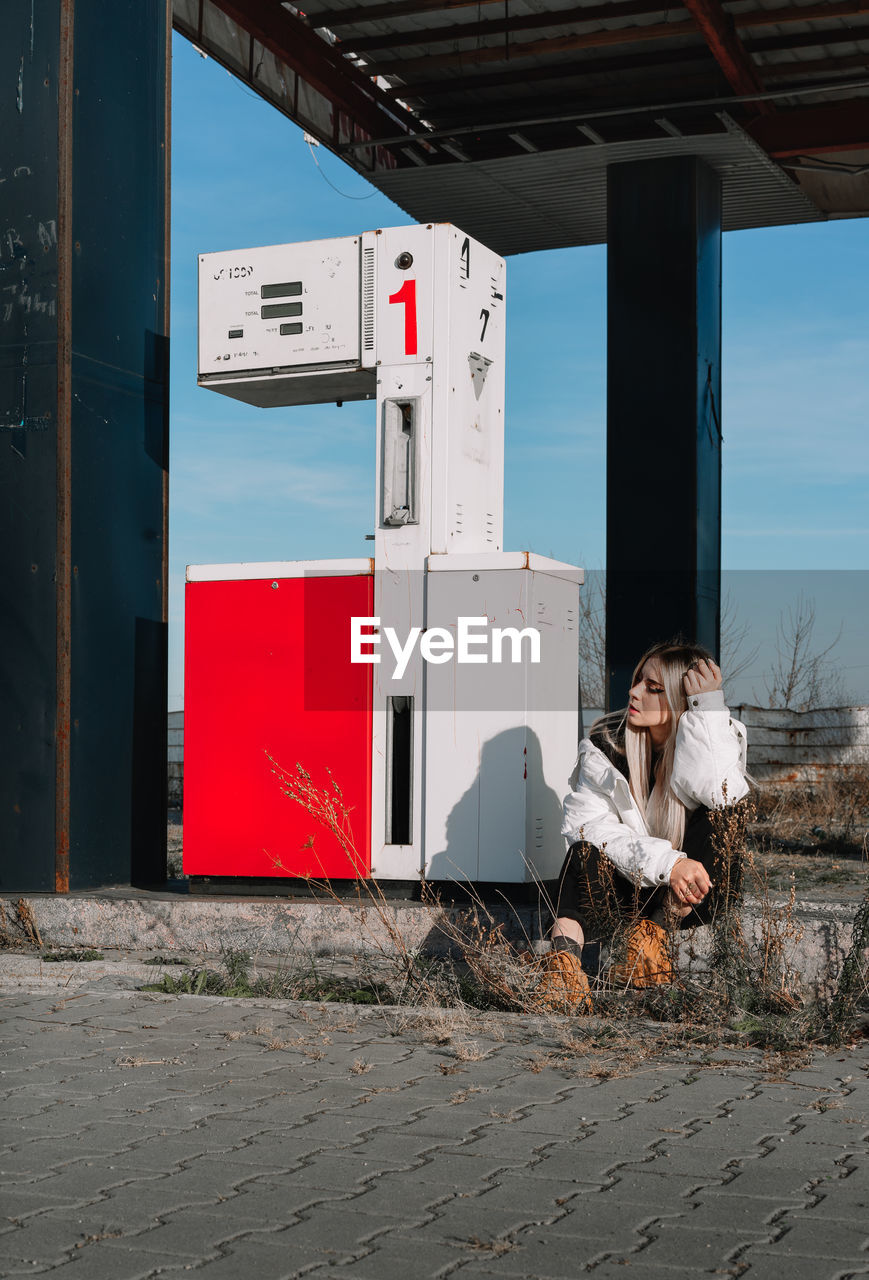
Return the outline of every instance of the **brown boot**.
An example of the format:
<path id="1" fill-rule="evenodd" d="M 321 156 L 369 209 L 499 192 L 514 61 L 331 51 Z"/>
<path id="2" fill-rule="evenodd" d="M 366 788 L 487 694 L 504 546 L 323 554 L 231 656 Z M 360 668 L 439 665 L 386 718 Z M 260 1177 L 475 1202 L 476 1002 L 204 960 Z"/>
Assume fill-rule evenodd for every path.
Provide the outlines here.
<path id="1" fill-rule="evenodd" d="M 537 988 L 537 994 L 546 1009 L 553 1012 L 572 1012 L 588 1014 L 593 1012 L 589 983 L 578 956 L 566 950 L 549 952 L 544 959 L 542 978 Z"/>
<path id="2" fill-rule="evenodd" d="M 669 935 L 665 929 L 651 920 L 646 918 L 636 921 L 631 927 L 628 935 L 626 959 L 623 963 L 612 965 L 609 970 L 609 976 L 616 985 L 625 985 L 637 988 L 646 988 L 657 984 L 673 982 L 675 976 L 670 947 Z"/>

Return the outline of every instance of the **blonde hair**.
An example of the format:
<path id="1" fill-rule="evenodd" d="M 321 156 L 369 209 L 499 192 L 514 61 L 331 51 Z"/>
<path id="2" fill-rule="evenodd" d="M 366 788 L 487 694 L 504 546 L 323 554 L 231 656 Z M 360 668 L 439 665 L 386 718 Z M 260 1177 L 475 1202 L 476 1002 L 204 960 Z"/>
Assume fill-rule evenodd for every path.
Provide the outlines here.
<path id="1" fill-rule="evenodd" d="M 602 737 L 610 749 L 626 758 L 631 792 L 651 834 L 667 840 L 679 851 L 684 840 L 686 809 L 669 785 L 672 775 L 678 722 L 688 705 L 682 679 L 690 666 L 702 659 L 710 659 L 712 655 L 701 646 L 673 641 L 655 644 L 643 654 L 636 665 L 630 687 L 636 685 L 647 662 L 653 658 L 658 665 L 665 698 L 670 710 L 669 735 L 658 756 L 652 788 L 649 783 L 653 765 L 653 745 L 648 727 L 633 729 L 629 724 L 627 707 L 595 721 L 591 732 Z"/>

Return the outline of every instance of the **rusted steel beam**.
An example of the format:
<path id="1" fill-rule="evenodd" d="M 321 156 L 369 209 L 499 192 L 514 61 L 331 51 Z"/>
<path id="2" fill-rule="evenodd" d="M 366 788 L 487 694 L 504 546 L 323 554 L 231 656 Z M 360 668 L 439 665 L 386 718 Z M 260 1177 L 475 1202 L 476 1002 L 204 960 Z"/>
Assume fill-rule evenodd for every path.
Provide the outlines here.
<path id="1" fill-rule="evenodd" d="M 613 30 L 604 29 L 581 34 L 499 45 L 409 59 L 395 59 L 375 60 L 369 66 L 373 74 L 402 76 L 406 73 L 449 66 L 472 66 L 493 62 L 504 62 L 521 58 L 555 55 L 589 49 L 641 43 L 694 35 L 697 29 L 693 19 L 681 22 L 664 23 Z"/>
<path id="2" fill-rule="evenodd" d="M 582 106 L 590 115 L 597 110 L 605 117 L 610 110 L 624 111 L 635 107 L 637 114 L 624 120 L 595 118 L 593 123 L 594 132 L 606 135 L 606 141 L 625 141 L 628 135 L 639 138 L 659 135 L 660 129 L 648 112 L 644 112 L 645 102 L 636 98 L 632 101 L 610 91 L 583 92 Z M 570 121 L 571 113 L 576 110 L 577 98 L 566 95 L 562 97 L 534 97 L 534 108 L 555 122 L 561 117 L 562 123 L 543 125 L 543 135 L 534 135 L 542 150 L 567 146 L 583 146 L 587 140 L 579 131 L 579 125 Z M 687 118 L 683 112 L 672 121 L 685 134 L 724 132 L 724 127 L 713 109 L 696 109 Z M 542 126 L 516 124 L 517 102 L 513 102 L 513 116 L 506 116 L 503 106 L 475 108 L 474 121 L 478 128 L 501 125 L 508 131 L 536 130 Z M 459 105 L 450 104 L 447 110 L 429 112 L 428 117 L 437 132 L 461 129 L 466 117 Z M 691 101 L 692 81 L 681 87 L 687 101 Z"/>
<path id="3" fill-rule="evenodd" d="M 359 52 L 375 49 L 393 49 L 408 46 L 448 43 L 463 39 L 478 39 L 544 28 L 583 24 L 664 11 L 683 6 L 666 5 L 659 0 L 629 0 L 623 4 L 608 3 L 560 11 L 554 10 L 526 15 L 401 32 L 383 32 L 370 36 L 346 38 L 348 46 Z M 759 10 L 733 15 L 734 26 L 745 29 L 790 23 L 825 20 L 869 14 L 869 0 L 836 0 L 832 3 L 788 7 L 772 10 Z"/>
<path id="4" fill-rule="evenodd" d="M 813 74 L 837 74 L 848 75 L 856 69 L 869 68 L 869 52 L 843 56 L 839 58 L 825 58 L 795 62 L 764 64 L 763 73 L 765 81 L 776 79 L 789 79 L 802 81 L 803 77 Z"/>
<path id="5" fill-rule="evenodd" d="M 394 0 L 353 9 L 327 9 L 316 12 L 305 11 L 308 22 L 314 29 L 325 28 L 332 30 L 365 22 L 387 20 L 434 11 L 448 11 L 461 8 L 498 3 L 503 0 Z"/>
<path id="6" fill-rule="evenodd" d="M 869 99 L 859 98 L 831 104 L 781 110 L 774 116 L 752 121 L 746 126 L 747 130 L 767 153 L 778 160 L 804 154 L 816 154 L 852 150 L 869 149 Z"/>
<path id="7" fill-rule="evenodd" d="M 554 80 L 567 86 L 571 81 L 582 80 L 585 101 L 589 76 L 661 66 L 660 58 L 654 55 L 641 55 L 634 58 L 601 59 L 592 65 L 586 62 L 567 66 L 520 69 L 492 76 L 462 76 L 411 85 L 400 84 L 389 90 L 402 99 L 425 102 L 429 119 L 439 99 L 457 98 L 464 93 L 511 85 L 545 84 Z M 829 78 L 850 76 L 856 70 L 869 69 L 869 52 L 842 57 L 764 65 L 763 70 L 765 81 L 791 80 L 801 92 L 811 85 L 806 76 L 823 73 Z M 685 73 L 675 79 L 668 69 L 667 84 L 674 98 L 685 92 L 688 98 L 696 98 L 709 88 L 709 71 L 700 66 L 693 74 Z M 667 59 L 667 69 L 691 63 L 706 63 L 709 51 L 703 50 L 682 50 Z M 576 106 L 575 93 L 567 100 Z M 467 103 L 461 108 L 467 112 Z M 549 113 L 547 107 L 541 114 Z"/>
<path id="8" fill-rule="evenodd" d="M 770 36 L 745 41 L 745 48 L 750 54 L 776 52 L 787 52 L 803 48 L 832 47 L 842 44 L 852 44 L 861 40 L 869 40 L 869 25 L 864 24 L 859 26 L 853 25 L 846 29 L 819 32 L 795 33 L 789 36 Z M 794 63 L 794 68 L 798 69 L 800 64 Z"/>
<path id="9" fill-rule="evenodd" d="M 662 68 L 661 52 L 652 52 L 556 63 L 504 71 L 471 73 L 422 81 L 403 81 L 387 91 L 402 98 L 436 99 L 440 97 L 472 91 L 482 91 L 517 84 L 527 84 L 551 81 L 566 81 L 600 75 L 650 68 Z M 665 68 L 691 63 L 713 64 L 706 45 L 698 45 L 693 47 L 668 51 Z"/>
<path id="10" fill-rule="evenodd" d="M 613 30 L 601 30 L 558 37 L 491 46 L 404 59 L 373 59 L 369 66 L 372 74 L 398 76 L 412 84 L 412 74 L 451 66 L 468 67 L 523 58 L 552 56 L 589 49 L 611 47 L 674 39 L 697 34 L 700 29 L 693 16 L 684 21 L 636 26 Z M 750 60 L 749 52 L 783 51 L 794 48 L 850 43 L 869 36 L 869 27 L 865 26 L 844 31 L 803 33 L 791 37 L 777 36 L 766 38 L 744 45 L 740 42 L 751 82 L 736 91 L 742 95 L 763 91 L 758 70 Z M 735 68 L 716 59 L 734 89 Z M 715 57 L 715 52 L 707 42 L 707 46 Z"/>
<path id="11" fill-rule="evenodd" d="M 712 60 L 708 48 L 704 45 L 668 50 L 665 58 L 660 51 L 558 63 L 510 70 L 472 72 L 447 78 L 413 80 L 402 71 L 401 82 L 388 89 L 388 93 L 403 98 L 420 98 L 426 100 L 468 91 L 484 91 L 513 84 L 560 80 L 649 68 L 658 69 L 669 74 L 669 67 Z M 869 65 L 869 54 L 857 54 L 807 61 L 766 64 L 761 68 L 764 79 L 788 77 L 797 80 L 815 73 L 847 71 Z M 798 36 L 773 36 L 747 42 L 745 47 L 753 53 L 777 53 L 818 44 L 819 35 L 802 33 Z M 823 33 L 823 45 L 852 43 L 863 36 L 853 30 Z M 401 67 L 412 67 L 411 60 L 406 60 Z M 869 39 L 869 27 L 864 27 L 865 38 Z M 420 60 L 424 68 L 429 65 L 428 59 Z"/>
<path id="12" fill-rule="evenodd" d="M 432 12 L 446 12 L 496 3 L 501 0 L 393 0 L 393 2 L 338 10 L 327 9 L 316 12 L 306 11 L 307 21 L 315 28 L 325 27 L 333 30 Z M 831 0 L 831 3 L 820 3 L 803 7 L 803 17 L 790 19 L 777 17 L 786 10 L 759 10 L 733 15 L 737 26 L 755 25 L 754 18 L 759 22 L 811 20 L 865 13 L 866 9 L 863 0 Z M 620 18 L 630 10 L 630 0 L 625 5 L 611 0 L 607 4 L 595 7 L 606 8 L 608 18 Z M 530 27 L 539 17 L 538 25 L 555 25 L 560 16 L 556 10 L 548 14 L 526 15 Z M 672 7 L 662 1 L 648 7 L 647 12 L 662 12 Z"/>
<path id="13" fill-rule="evenodd" d="M 626 17 L 643 16 L 679 6 L 667 6 L 659 0 L 628 0 L 617 5 L 607 3 L 559 11 L 550 11 L 497 19 L 392 33 L 386 32 L 364 37 L 351 36 L 345 37 L 346 45 L 355 51 L 364 52 L 370 49 L 392 49 L 406 46 L 453 42 L 462 39 L 484 38 L 542 28 L 584 24 Z"/>
<path id="14" fill-rule="evenodd" d="M 357 69 L 345 56 L 341 46 L 331 46 L 314 32 L 309 25 L 279 5 L 263 0 L 210 0 L 215 6 L 292 69 L 365 130 L 375 136 L 385 130 L 394 133 L 405 127 L 418 128 L 418 121 L 386 96 L 374 83 L 370 76 Z"/>
<path id="15" fill-rule="evenodd" d="M 864 0 L 830 0 L 830 2 L 803 6 L 792 6 L 768 10 L 762 9 L 728 15 L 737 29 L 746 29 L 759 26 L 777 25 L 787 23 L 829 20 L 864 15 L 869 13 L 869 4 Z"/>
<path id="16" fill-rule="evenodd" d="M 736 94 L 743 95 L 756 91 L 763 92 L 763 85 L 756 68 L 737 35 L 733 20 L 722 8 L 718 0 L 684 0 L 685 6 L 692 15 L 712 54 Z M 760 112 L 767 114 L 773 110 L 767 103 L 758 107 Z"/>

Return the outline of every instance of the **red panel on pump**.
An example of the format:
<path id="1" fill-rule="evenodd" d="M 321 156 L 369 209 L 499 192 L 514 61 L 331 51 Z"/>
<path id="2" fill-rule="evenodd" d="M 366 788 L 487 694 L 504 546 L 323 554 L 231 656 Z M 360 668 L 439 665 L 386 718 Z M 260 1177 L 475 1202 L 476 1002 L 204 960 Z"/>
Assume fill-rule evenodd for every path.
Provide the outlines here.
<path id="1" fill-rule="evenodd" d="M 234 581 L 204 581 L 187 583 L 185 636 L 184 871 L 195 876 L 283 877 L 300 876 L 351 878 L 370 873 L 372 667 L 350 664 L 350 617 L 372 614 L 374 581 L 369 574 Z M 284 795 L 269 756 L 294 777 L 300 763 L 320 790 L 332 793 L 332 778 L 341 789 L 351 828 L 356 857 L 298 803 Z"/>

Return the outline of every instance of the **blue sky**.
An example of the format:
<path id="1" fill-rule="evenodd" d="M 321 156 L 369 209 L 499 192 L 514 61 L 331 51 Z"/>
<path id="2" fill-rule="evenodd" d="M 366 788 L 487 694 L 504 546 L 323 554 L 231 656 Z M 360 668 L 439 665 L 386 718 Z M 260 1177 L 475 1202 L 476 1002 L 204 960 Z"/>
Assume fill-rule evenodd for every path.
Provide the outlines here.
<path id="1" fill-rule="evenodd" d="M 196 255 L 202 252 L 344 235 L 409 222 L 408 216 L 324 148 L 309 149 L 300 130 L 176 34 L 174 41 L 172 179 L 172 348 L 170 519 L 170 707 L 182 706 L 183 586 L 186 563 L 366 556 L 374 502 L 374 417 L 370 403 L 259 410 L 196 387 Z M 869 703 L 869 287 L 869 224 L 865 219 L 726 234 L 724 238 L 724 455 L 723 564 L 741 620 L 749 622 L 760 649 L 757 662 L 731 695 L 741 701 L 761 692 L 779 614 L 803 592 L 817 601 L 819 645 L 844 631 L 835 653 L 854 701 Z M 605 247 L 593 246 L 509 258 L 505 503 L 505 549 L 528 549 L 597 569 L 605 560 Z M 651 442 L 650 457 L 631 463 L 625 478 L 653 489 L 667 473 Z M 653 536 L 638 528 L 638 544 L 647 552 Z"/>

